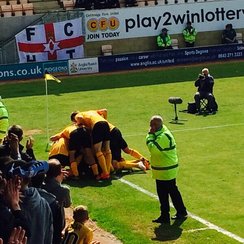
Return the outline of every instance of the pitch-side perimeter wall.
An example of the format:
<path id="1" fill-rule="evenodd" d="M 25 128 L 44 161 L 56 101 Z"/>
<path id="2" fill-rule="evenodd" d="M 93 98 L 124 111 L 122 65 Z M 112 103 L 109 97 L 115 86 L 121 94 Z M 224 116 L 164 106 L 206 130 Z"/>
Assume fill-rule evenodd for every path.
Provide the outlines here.
<path id="1" fill-rule="evenodd" d="M 69 75 L 75 75 L 92 73 L 105 72 L 140 69 L 151 67 L 158 67 L 171 66 L 179 64 L 187 64 L 204 62 L 232 60 L 244 59 L 244 44 L 234 44 L 230 45 L 223 45 L 197 48 L 181 49 L 136 53 L 121 55 L 117 55 L 102 57 L 81 59 L 61 61 L 52 62 L 34 63 L 7 65 L 0 65 L 0 81 L 13 80 L 18 80 L 38 78 L 42 78 L 46 71 L 56 76 Z"/>

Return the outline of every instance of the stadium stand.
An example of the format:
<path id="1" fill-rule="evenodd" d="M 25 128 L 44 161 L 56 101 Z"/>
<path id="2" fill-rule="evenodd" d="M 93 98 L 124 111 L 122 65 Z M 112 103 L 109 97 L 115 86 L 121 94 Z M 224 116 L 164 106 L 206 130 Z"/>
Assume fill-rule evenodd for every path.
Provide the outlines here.
<path id="1" fill-rule="evenodd" d="M 108 56 L 113 54 L 113 50 L 112 45 L 102 45 L 101 47 L 102 55 L 104 56 Z"/>
<path id="2" fill-rule="evenodd" d="M 179 48 L 178 44 L 179 46 L 178 41 L 178 39 L 171 39 L 172 43 L 172 48 L 174 49 L 178 49 Z"/>
<path id="3" fill-rule="evenodd" d="M 63 3 L 63 8 L 66 10 L 72 10 L 75 6 L 75 2 L 72 0 L 65 0 L 61 3 Z"/>
<path id="4" fill-rule="evenodd" d="M 2 5 L 1 8 L 1 12 L 3 17 L 11 17 L 12 15 L 12 6 L 10 5 Z"/>
<path id="5" fill-rule="evenodd" d="M 23 10 L 26 16 L 29 16 L 34 14 L 34 8 L 33 3 L 25 3 L 21 6 L 23 6 Z"/>
<path id="6" fill-rule="evenodd" d="M 239 43 L 243 43 L 243 37 L 242 33 L 236 33 L 236 38 L 238 42 Z"/>
<path id="7" fill-rule="evenodd" d="M 22 16 L 23 14 L 23 5 L 21 4 L 13 4 L 12 7 L 12 11 L 15 17 L 16 16 Z"/>

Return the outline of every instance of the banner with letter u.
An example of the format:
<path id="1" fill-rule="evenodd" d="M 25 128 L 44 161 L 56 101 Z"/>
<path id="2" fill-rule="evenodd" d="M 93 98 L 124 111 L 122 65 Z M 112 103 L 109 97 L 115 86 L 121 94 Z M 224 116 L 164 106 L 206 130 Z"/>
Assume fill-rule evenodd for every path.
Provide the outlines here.
<path id="1" fill-rule="evenodd" d="M 44 24 L 42 25 L 30 26 L 23 30 L 15 36 L 16 40 L 16 44 L 19 56 L 19 63 L 36 62 L 54 60 L 64 60 L 84 57 L 84 50 L 83 46 L 84 42 L 84 35 L 82 32 L 82 18 L 77 18 L 79 19 L 75 19 L 61 22 Z"/>

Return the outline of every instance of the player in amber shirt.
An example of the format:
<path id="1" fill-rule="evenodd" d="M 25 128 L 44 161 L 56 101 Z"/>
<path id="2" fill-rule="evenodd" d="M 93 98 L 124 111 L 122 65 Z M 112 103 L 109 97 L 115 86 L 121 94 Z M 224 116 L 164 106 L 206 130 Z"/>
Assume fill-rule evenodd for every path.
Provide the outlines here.
<path id="1" fill-rule="evenodd" d="M 122 135 L 121 131 L 115 126 L 109 122 L 110 132 L 110 146 L 112 154 L 112 164 L 115 170 L 124 169 L 132 169 L 133 167 L 138 168 L 145 171 L 146 170 L 150 169 L 150 165 L 149 162 L 141 153 L 134 149 L 130 148 L 125 140 Z M 123 152 L 135 158 L 137 160 L 126 160 L 122 157 L 121 153 L 123 149 Z M 98 112 L 97 113 L 104 117 L 106 120 L 107 118 L 107 109 L 100 109 L 96 111 Z"/>
<path id="2" fill-rule="evenodd" d="M 85 156 L 86 162 L 91 168 L 95 178 L 99 178 L 98 166 L 96 163 L 92 153 L 91 144 L 90 134 L 88 130 L 83 126 L 79 126 L 75 124 L 71 124 L 73 125 L 68 126 L 62 131 L 51 137 L 50 140 L 54 141 L 49 154 L 49 159 L 54 158 L 58 159 L 61 163 L 65 165 L 70 164 L 72 176 L 79 177 L 78 166 L 79 162 L 84 154 Z M 75 123 L 74 119 L 78 112 L 73 112 L 71 115 L 71 121 Z"/>
<path id="3" fill-rule="evenodd" d="M 64 239 L 62 243 L 65 244 L 87 244 L 92 243 L 93 235 L 93 234 L 92 230 L 85 225 L 85 223 L 89 218 L 87 208 L 84 206 L 80 205 L 75 208 L 73 214 L 74 222 L 72 223 L 66 228 L 65 233 Z M 100 242 L 95 242 L 98 243 Z"/>
<path id="4" fill-rule="evenodd" d="M 91 129 L 93 146 L 95 151 L 96 156 L 98 160 L 100 166 L 102 170 L 101 179 L 109 179 L 110 177 L 110 172 L 112 169 L 112 157 L 110 147 L 110 132 L 109 125 L 106 119 L 100 115 L 98 114 L 96 110 L 89 110 L 91 111 L 79 112 L 75 117 L 76 123 L 79 125 L 83 125 Z"/>

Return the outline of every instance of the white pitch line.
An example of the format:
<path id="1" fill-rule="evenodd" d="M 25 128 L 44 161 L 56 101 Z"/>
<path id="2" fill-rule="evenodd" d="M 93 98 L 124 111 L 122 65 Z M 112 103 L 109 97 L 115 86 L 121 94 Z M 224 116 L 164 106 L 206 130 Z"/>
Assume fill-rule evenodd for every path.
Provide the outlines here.
<path id="1" fill-rule="evenodd" d="M 177 132 L 194 131 L 203 130 L 212 129 L 228 127 L 243 126 L 244 124 L 244 123 L 237 123 L 235 124 L 230 124 L 220 125 L 212 126 L 202 127 L 190 128 L 180 129 L 172 130 L 172 132 Z M 129 135 L 124 134 L 125 137 L 143 136 L 147 136 L 146 135 L 145 133 L 139 133 L 137 134 L 127 134 Z"/>
<path id="2" fill-rule="evenodd" d="M 241 243 L 244 243 L 244 238 L 241 237 L 222 228 L 192 213 L 191 214 L 188 210 L 188 216 L 194 219 L 203 224 L 209 228 L 221 233 Z M 119 179 L 122 183 L 126 184 L 135 189 L 149 196 L 158 200 L 158 196 L 152 193 L 137 185 L 129 181 L 123 179 Z M 171 207 L 173 207 L 172 205 L 171 203 Z"/>
<path id="3" fill-rule="evenodd" d="M 207 227 L 203 227 L 205 228 L 190 229 L 191 230 L 182 231 L 185 233 L 191 233 L 201 231 L 208 230 L 211 228 Z"/>

